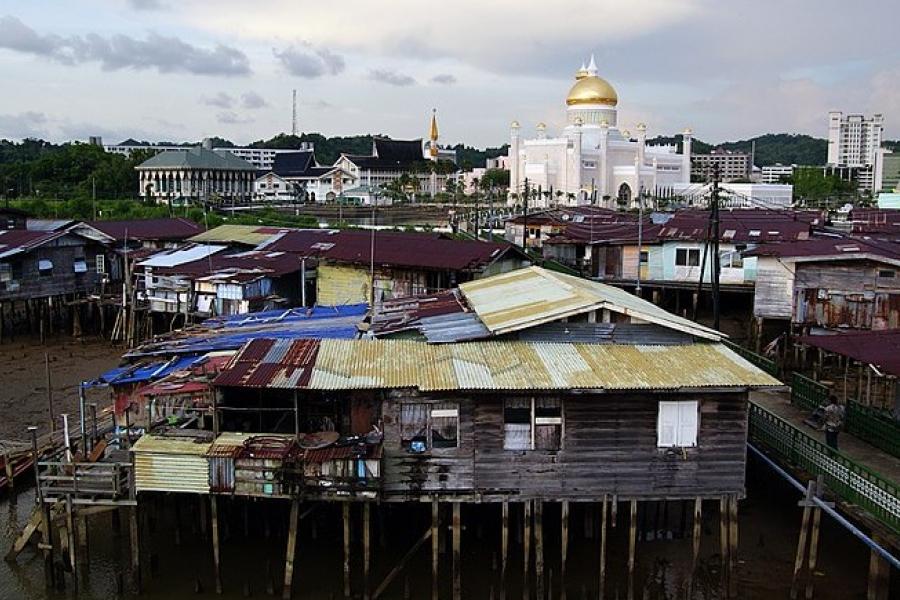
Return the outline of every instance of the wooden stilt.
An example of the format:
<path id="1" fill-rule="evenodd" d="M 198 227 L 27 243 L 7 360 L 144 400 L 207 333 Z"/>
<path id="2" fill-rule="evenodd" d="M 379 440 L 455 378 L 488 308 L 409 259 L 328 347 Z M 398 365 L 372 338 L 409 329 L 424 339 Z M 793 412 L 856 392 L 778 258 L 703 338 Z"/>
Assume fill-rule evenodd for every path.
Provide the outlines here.
<path id="1" fill-rule="evenodd" d="M 808 573 L 805 594 L 806 600 L 812 600 L 814 589 L 814 576 L 817 560 L 818 546 L 820 530 L 821 516 L 821 509 L 817 505 L 812 511 L 812 528 L 809 548 L 808 563 Z"/>
<path id="2" fill-rule="evenodd" d="M 545 599 L 544 562 L 543 523 L 543 500 L 536 500 L 534 503 L 534 524 L 535 546 L 535 558 L 536 588 L 537 598 L 541 600 Z"/>
<path id="3" fill-rule="evenodd" d="M 728 578 L 730 562 L 729 554 L 728 529 L 729 514 L 728 501 L 726 496 L 722 496 L 719 500 L 720 530 L 721 584 L 723 597 L 727 597 L 729 586 Z"/>
<path id="4" fill-rule="evenodd" d="M 618 498 L 616 494 L 613 494 L 611 501 L 611 526 L 615 529 L 617 522 L 617 516 Z"/>
<path id="5" fill-rule="evenodd" d="M 790 596 L 791 600 L 796 600 L 798 594 L 800 574 L 806 553 L 807 539 L 811 513 L 811 508 L 808 504 L 804 507 L 798 541 L 790 592 Z M 808 490 L 808 496 L 812 495 L 813 482 L 810 482 Z"/>
<path id="6" fill-rule="evenodd" d="M 461 587 L 461 502 L 453 502 L 452 525 L 452 549 L 453 587 L 453 600 L 461 600 L 462 596 Z"/>
<path id="7" fill-rule="evenodd" d="M 599 577 L 599 592 L 598 596 L 600 600 L 604 600 L 605 591 L 606 569 L 606 554 L 607 534 L 608 512 L 608 496 L 604 494 L 602 502 L 601 517 L 600 540 L 600 554 Z"/>
<path id="8" fill-rule="evenodd" d="M 369 600 L 370 580 L 371 554 L 371 503 L 366 501 L 363 505 L 363 594 L 364 600 Z"/>
<path id="9" fill-rule="evenodd" d="M 531 544 L 532 532 L 531 527 L 532 509 L 531 500 L 526 500 L 524 504 L 523 537 L 523 586 L 524 590 L 523 597 L 527 600 L 530 596 L 530 591 L 531 587 L 529 573 L 530 573 L 531 553 Z"/>
<path id="10" fill-rule="evenodd" d="M 736 495 L 731 495 L 728 502 L 729 508 L 729 560 L 728 575 L 729 587 L 728 589 L 729 597 L 733 598 L 737 597 L 737 580 L 736 575 L 738 548 L 738 503 Z"/>
<path id="11" fill-rule="evenodd" d="M 75 528 L 74 513 L 71 494 L 66 497 L 66 526 L 67 550 L 70 570 L 73 574 L 76 573 L 77 564 L 76 553 Z"/>
<path id="12" fill-rule="evenodd" d="M 431 528 L 427 528 L 424 534 L 407 552 L 393 569 L 388 574 L 375 590 L 372 595 L 373 600 L 378 600 L 391 583 L 403 569 L 419 548 L 431 537 L 432 533 Z"/>
<path id="13" fill-rule="evenodd" d="M 84 565 L 88 564 L 89 555 L 88 522 L 87 524 L 88 517 L 79 509 L 77 516 L 76 526 L 77 530 L 77 537 L 80 555 Z"/>
<path id="14" fill-rule="evenodd" d="M 693 583 L 696 573 L 699 556 L 701 536 L 702 518 L 702 501 L 701 497 L 696 497 L 694 503 L 692 542 L 692 555 L 691 570 L 689 576 L 687 588 L 688 588 L 688 598 L 692 597 L 693 589 Z"/>
<path id="15" fill-rule="evenodd" d="M 500 594 L 501 600 L 505 600 L 506 593 L 506 578 L 508 557 L 509 535 L 509 504 L 507 500 L 503 500 L 502 504 L 501 527 L 501 569 Z"/>
<path id="16" fill-rule="evenodd" d="M 431 547 L 432 569 L 432 600 L 438 600 L 439 596 L 439 557 L 440 553 L 439 534 L 439 520 L 440 516 L 438 499 L 432 498 L 431 509 Z"/>
<path id="17" fill-rule="evenodd" d="M 292 593 L 292 586 L 295 554 L 297 541 L 297 533 L 299 517 L 300 500 L 295 498 L 292 502 L 289 520 L 289 527 L 287 543 L 285 569 L 282 596 L 282 600 L 290 600 Z"/>
<path id="18" fill-rule="evenodd" d="M 140 551 L 139 520 L 139 510 L 136 504 L 130 511 L 130 526 L 131 558 L 132 574 L 136 589 L 140 592 L 142 583 L 141 580 Z"/>
<path id="19" fill-rule="evenodd" d="M 634 571 L 636 543 L 637 509 L 637 500 L 633 499 L 630 502 L 629 548 L 628 563 L 627 600 L 633 600 L 634 596 Z"/>
<path id="20" fill-rule="evenodd" d="M 866 600 L 888 600 L 889 595 L 891 566 L 875 550 L 871 550 L 870 553 L 868 583 Z M 873 539 L 879 543 L 884 542 L 877 535 Z"/>
<path id="21" fill-rule="evenodd" d="M 569 536 L 568 528 L 569 520 L 569 502 L 564 500 L 561 504 L 561 553 L 560 576 L 560 592 L 559 596 L 562 600 L 566 600 L 566 572 Z M 552 588 L 550 592 L 552 596 Z"/>
<path id="22" fill-rule="evenodd" d="M 343 577 L 344 597 L 349 599 L 351 594 L 350 567 L 350 506 L 349 502 L 342 502 L 343 528 Z"/>
<path id="23" fill-rule="evenodd" d="M 211 534 L 213 550 L 214 582 L 217 595 L 222 593 L 222 585 L 220 563 L 220 539 L 218 511 L 217 495 L 210 495 L 210 502 L 211 524 Z"/>

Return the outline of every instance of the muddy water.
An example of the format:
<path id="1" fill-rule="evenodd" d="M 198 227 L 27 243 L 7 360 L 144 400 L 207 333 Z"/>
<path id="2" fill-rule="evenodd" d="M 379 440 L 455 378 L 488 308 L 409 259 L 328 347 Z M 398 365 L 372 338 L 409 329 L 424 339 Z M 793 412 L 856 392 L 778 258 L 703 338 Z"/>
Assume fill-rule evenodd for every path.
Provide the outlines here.
<path id="1" fill-rule="evenodd" d="M 741 502 L 738 580 L 741 599 L 785 598 L 789 590 L 800 512 L 796 506 L 797 494 L 751 460 L 748 498 Z M 191 496 L 150 496 L 143 505 L 143 598 L 185 599 L 196 596 L 196 589 L 214 597 L 210 540 L 200 525 L 198 500 Z M 220 503 L 224 598 L 265 597 L 269 589 L 280 595 L 288 510 L 285 502 L 224 499 Z M 123 517 L 119 535 L 109 514 L 89 517 L 89 566 L 81 568 L 76 589 L 69 575 L 65 592 L 45 589 L 42 562 L 34 549 L 26 549 L 15 564 L 0 563 L 0 598 L 43 599 L 47 598 L 114 599 L 121 584 L 126 598 L 135 596 L 128 566 L 130 554 L 127 521 Z M 679 539 L 681 527 L 680 506 L 672 504 L 640 511 L 635 580 L 635 598 L 680 598 L 691 557 L 690 514 L 686 518 L 686 537 Z M 343 597 L 341 512 L 334 506 L 319 506 L 302 521 L 294 583 L 295 597 L 322 600 Z M 499 506 L 482 506 L 463 509 L 462 584 L 465 598 L 499 598 Z M 861 544 L 824 517 L 815 579 L 816 598 L 829 599 L 864 597 L 868 554 Z M 373 510 L 373 586 L 377 585 L 428 527 L 428 505 L 382 506 Z M 599 543 L 596 506 L 586 524 L 584 505 L 572 505 L 566 586 L 569 598 L 597 597 Z M 699 573 L 695 581 L 695 598 L 719 598 L 718 518 L 715 503 L 705 504 Z M 625 597 L 627 586 L 627 504 L 619 507 L 617 527 L 610 529 L 607 598 Z M 430 543 L 426 543 L 413 557 L 404 573 L 386 589 L 385 598 L 420 598 L 430 596 Z M 544 510 L 546 585 L 552 585 L 552 598 L 560 598 L 560 526 L 558 506 L 547 504 Z M 0 506 L 0 552 L 5 553 L 34 506 L 31 490 L 23 490 L 14 503 L 5 498 Z M 511 527 L 508 598 L 522 597 L 522 552 L 520 527 Z M 354 595 L 362 590 L 361 510 L 355 506 L 352 513 L 352 582 Z M 450 531 L 442 529 L 442 598 L 450 594 Z M 511 521 L 521 521 L 520 506 L 511 507 Z"/>

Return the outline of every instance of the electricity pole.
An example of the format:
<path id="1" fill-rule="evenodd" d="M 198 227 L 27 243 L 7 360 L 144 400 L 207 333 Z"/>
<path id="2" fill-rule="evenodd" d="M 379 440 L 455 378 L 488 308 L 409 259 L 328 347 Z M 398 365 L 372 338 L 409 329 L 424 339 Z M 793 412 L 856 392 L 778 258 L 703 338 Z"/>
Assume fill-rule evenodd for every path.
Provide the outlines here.
<path id="1" fill-rule="evenodd" d="M 712 277 L 711 275 L 714 330 L 718 330 L 720 326 L 720 272 L 719 235 L 719 189 L 720 171 L 718 163 L 713 163 L 713 175 L 711 193 L 711 210 L 712 240 L 713 246 L 712 257 Z"/>
<path id="2" fill-rule="evenodd" d="M 641 189 L 638 195 L 639 208 L 638 231 L 637 271 L 636 280 L 635 295 L 640 296 L 641 292 L 641 268 L 643 225 L 643 215 L 644 193 L 643 189 Z"/>
<path id="3" fill-rule="evenodd" d="M 524 183 L 523 206 L 523 241 L 522 245 L 523 251 L 527 254 L 528 249 L 527 248 L 528 230 L 527 226 L 528 208 L 528 200 L 530 192 L 528 179 L 526 176 Z"/>

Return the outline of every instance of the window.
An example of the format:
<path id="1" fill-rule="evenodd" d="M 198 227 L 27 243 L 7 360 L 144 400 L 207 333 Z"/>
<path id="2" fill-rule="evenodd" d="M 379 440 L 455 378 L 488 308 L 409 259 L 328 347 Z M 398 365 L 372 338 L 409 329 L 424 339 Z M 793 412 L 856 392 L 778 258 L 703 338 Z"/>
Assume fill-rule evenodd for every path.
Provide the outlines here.
<path id="1" fill-rule="evenodd" d="M 700 262 L 700 250 L 695 248 L 677 248 L 675 262 L 676 266 L 699 266 Z"/>
<path id="2" fill-rule="evenodd" d="M 53 266 L 53 262 L 47 259 L 42 259 L 38 261 L 39 275 L 43 277 L 52 276 Z"/>
<path id="3" fill-rule="evenodd" d="M 697 437 L 699 421 L 699 401 L 660 401 L 659 406 L 657 433 L 657 446 L 661 448 L 680 447 L 695 447 L 697 443 Z"/>
<path id="4" fill-rule="evenodd" d="M 562 433 L 562 410 L 560 400 L 555 398 L 521 398 L 506 400 L 504 406 L 504 450 L 557 450 L 561 449 Z"/>
<path id="5" fill-rule="evenodd" d="M 401 404 L 400 425 L 400 435 L 402 447 L 413 452 L 423 452 L 433 449 L 458 447 L 459 417 L 459 411 L 457 403 L 428 404 L 420 403 Z"/>
<path id="6" fill-rule="evenodd" d="M 87 272 L 87 266 L 86 261 L 82 258 L 78 258 L 73 263 L 73 269 L 76 274 L 84 273 Z"/>
<path id="7" fill-rule="evenodd" d="M 648 251 L 641 251 L 640 254 L 640 259 L 639 259 L 641 264 L 648 264 L 649 260 L 649 255 Z"/>
<path id="8" fill-rule="evenodd" d="M 895 271 L 891 270 L 879 270 L 878 273 L 878 277 L 885 278 L 894 278 L 895 276 Z"/>
<path id="9" fill-rule="evenodd" d="M 12 280 L 12 265 L 4 263 L 0 263 L 0 283 L 4 283 Z"/>
<path id="10" fill-rule="evenodd" d="M 106 274 L 105 256 L 101 254 L 97 254 L 95 258 L 95 268 L 97 273 L 102 274 Z"/>

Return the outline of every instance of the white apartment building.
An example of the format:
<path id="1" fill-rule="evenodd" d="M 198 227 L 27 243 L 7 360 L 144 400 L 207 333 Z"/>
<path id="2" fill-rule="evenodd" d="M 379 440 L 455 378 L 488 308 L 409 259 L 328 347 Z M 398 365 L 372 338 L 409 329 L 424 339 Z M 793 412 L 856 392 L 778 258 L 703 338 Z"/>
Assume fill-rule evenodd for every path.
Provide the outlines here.
<path id="1" fill-rule="evenodd" d="M 842 169 L 850 169 L 855 171 L 860 190 L 876 193 L 882 189 L 883 157 L 881 150 L 884 118 L 882 114 L 874 114 L 870 119 L 860 114 L 845 114 L 839 111 L 831 111 L 829 115 L 828 148 L 827 166 Z"/>
<path id="2" fill-rule="evenodd" d="M 792 177 L 796 165 L 784 165 L 777 163 L 778 164 L 762 166 L 760 170 L 760 183 L 767 184 L 776 184 L 781 183 L 786 179 Z"/>

